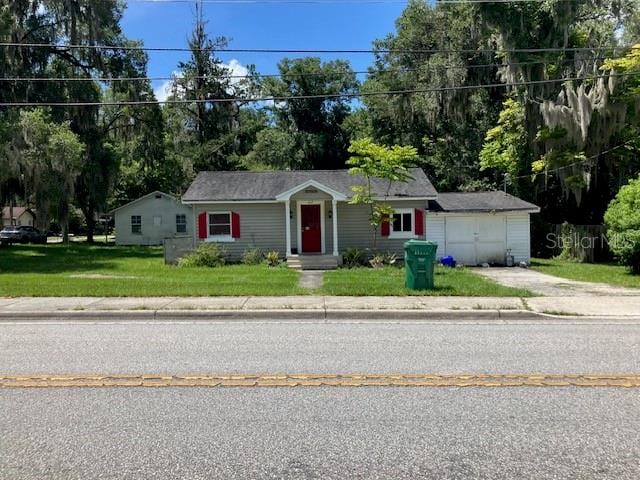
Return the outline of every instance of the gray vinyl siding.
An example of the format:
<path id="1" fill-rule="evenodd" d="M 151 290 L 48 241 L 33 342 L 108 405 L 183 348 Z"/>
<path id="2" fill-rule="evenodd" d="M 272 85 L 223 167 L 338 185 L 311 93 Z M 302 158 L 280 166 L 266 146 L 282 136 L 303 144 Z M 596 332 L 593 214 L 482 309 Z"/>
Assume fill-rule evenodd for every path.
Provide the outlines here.
<path id="1" fill-rule="evenodd" d="M 159 199 L 152 195 L 139 201 L 125 206 L 114 212 L 114 217 L 116 240 L 116 245 L 162 245 L 164 239 L 186 235 L 191 236 L 193 231 L 193 221 L 191 207 L 182 204 L 168 196 L 162 195 Z M 187 223 L 187 232 L 178 234 L 176 230 L 176 214 L 185 214 Z M 131 223 L 131 217 L 137 215 L 141 217 L 141 234 L 132 234 Z M 161 225 L 154 225 L 154 216 L 161 216 Z"/>
<path id="2" fill-rule="evenodd" d="M 373 249 L 373 237 L 372 228 L 369 221 L 369 210 L 367 206 L 359 205 L 353 205 L 341 202 L 338 205 L 338 214 L 339 252 L 341 253 L 348 248 L 364 248 Z M 376 249 L 380 251 L 396 253 L 399 257 L 403 257 L 404 253 L 404 243 L 409 239 L 405 238 L 400 239 L 396 238 L 382 237 L 378 228 L 377 237 L 377 244 Z M 424 211 L 426 205 L 424 201 L 396 201 L 388 202 L 393 208 L 403 208 L 420 209 Z M 423 234 L 419 239 L 425 239 Z"/>
<path id="3" fill-rule="evenodd" d="M 219 243 L 227 250 L 230 261 L 238 261 L 245 250 L 251 247 L 257 247 L 265 251 L 278 251 L 282 257 L 286 255 L 285 218 L 285 208 L 284 203 L 230 203 L 226 204 L 196 205 L 196 219 L 201 212 L 234 212 L 238 214 L 240 219 L 240 237 L 232 241 Z"/>
<path id="4" fill-rule="evenodd" d="M 240 237 L 232 241 L 219 243 L 227 250 L 230 261 L 238 261 L 245 250 L 251 247 L 256 247 L 266 251 L 278 251 L 282 256 L 286 256 L 286 240 L 285 205 L 283 201 L 275 203 L 234 203 L 197 205 L 195 211 L 196 218 L 202 212 L 236 212 L 240 218 Z M 373 242 L 368 210 L 365 206 L 351 205 L 346 202 L 337 202 L 338 228 L 338 249 L 341 254 L 345 249 L 355 247 L 362 249 L 373 248 Z M 324 226 L 325 254 L 333 254 L 333 220 L 329 217 L 332 210 L 332 202 L 324 197 Z M 403 246 L 407 239 L 394 239 L 380 236 L 378 231 L 377 240 L 377 249 L 381 251 L 391 251 L 402 257 Z M 297 200 L 301 200 L 300 195 L 291 200 L 291 247 L 296 250 L 298 233 L 297 218 Z M 425 201 L 395 201 L 388 203 L 397 208 L 425 209 Z M 320 192 L 313 197 L 307 196 L 306 200 L 314 200 L 323 196 Z"/>

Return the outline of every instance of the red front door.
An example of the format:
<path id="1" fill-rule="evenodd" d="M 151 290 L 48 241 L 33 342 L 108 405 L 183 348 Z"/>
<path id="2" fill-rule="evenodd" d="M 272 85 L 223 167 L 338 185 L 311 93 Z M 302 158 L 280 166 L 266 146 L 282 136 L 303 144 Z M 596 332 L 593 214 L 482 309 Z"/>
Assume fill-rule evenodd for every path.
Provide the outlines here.
<path id="1" fill-rule="evenodd" d="M 321 253 L 321 205 L 301 205 L 301 219 L 302 241 L 302 253 Z"/>

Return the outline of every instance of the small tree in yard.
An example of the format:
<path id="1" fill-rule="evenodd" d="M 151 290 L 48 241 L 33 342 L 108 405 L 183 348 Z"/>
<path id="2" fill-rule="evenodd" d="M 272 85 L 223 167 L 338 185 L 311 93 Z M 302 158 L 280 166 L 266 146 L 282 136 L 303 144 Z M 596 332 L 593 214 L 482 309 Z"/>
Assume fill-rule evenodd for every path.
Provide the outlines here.
<path id="1" fill-rule="evenodd" d="M 369 219 L 373 232 L 373 246 L 375 250 L 377 243 L 377 230 L 384 221 L 388 221 L 393 213 L 393 208 L 386 203 L 392 185 L 396 182 L 405 183 L 411 179 L 410 168 L 415 166 L 418 156 L 417 151 L 414 147 L 395 145 L 391 147 L 376 144 L 370 137 L 352 141 L 348 151 L 352 154 L 347 163 L 350 167 L 349 174 L 364 178 L 364 184 L 351 186 L 354 194 L 350 203 L 365 205 L 369 207 Z M 386 185 L 382 201 L 379 200 L 374 192 L 374 183 L 380 183 L 376 180 L 380 180 Z"/>
<path id="2" fill-rule="evenodd" d="M 612 252 L 620 259 L 622 263 L 628 266 L 634 274 L 640 274 L 640 176 L 638 179 L 630 181 L 628 185 L 622 187 L 614 199 L 610 204 L 605 214 L 605 220 L 609 233 L 609 242 Z"/>

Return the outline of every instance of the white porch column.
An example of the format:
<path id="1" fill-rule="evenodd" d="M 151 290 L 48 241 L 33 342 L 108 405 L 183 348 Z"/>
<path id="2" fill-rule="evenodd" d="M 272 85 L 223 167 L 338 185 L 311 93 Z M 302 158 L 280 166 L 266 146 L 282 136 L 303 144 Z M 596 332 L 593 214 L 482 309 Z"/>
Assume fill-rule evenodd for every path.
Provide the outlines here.
<path id="1" fill-rule="evenodd" d="M 332 203 L 332 210 L 333 232 L 333 256 L 339 256 L 338 239 L 338 232 L 337 209 L 337 200 L 333 198 Z"/>
<path id="2" fill-rule="evenodd" d="M 285 202 L 285 214 L 286 236 L 286 253 L 287 257 L 292 256 L 291 241 L 291 227 L 290 200 L 287 199 Z"/>

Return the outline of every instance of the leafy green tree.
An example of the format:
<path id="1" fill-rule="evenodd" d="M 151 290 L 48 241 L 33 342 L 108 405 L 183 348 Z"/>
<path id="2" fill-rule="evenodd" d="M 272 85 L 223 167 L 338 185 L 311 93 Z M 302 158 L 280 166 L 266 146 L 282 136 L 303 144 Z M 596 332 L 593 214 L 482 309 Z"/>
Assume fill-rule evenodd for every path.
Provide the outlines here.
<path id="1" fill-rule="evenodd" d="M 0 28 L 0 37 L 3 41 L 49 45 L 45 47 L 10 47 L 0 49 L 0 62 L 5 76 L 26 77 L 63 77 L 83 81 L 37 82 L 5 82 L 0 90 L 0 100 L 10 102 L 82 102 L 101 103 L 105 86 L 91 79 L 95 77 L 146 77 L 146 55 L 139 51 L 124 49 L 68 49 L 62 45 L 66 43 L 91 45 L 100 44 L 127 47 L 141 46 L 126 39 L 120 26 L 125 4 L 117 0 L 102 0 L 96 3 L 83 0 L 17 0 L 0 4 L 0 18 L 6 19 L 6 28 Z M 88 239 L 92 238 L 96 215 L 105 209 L 118 172 L 118 159 L 104 124 L 101 106 L 96 105 L 88 107 L 54 109 L 51 113 L 52 121 L 68 125 L 86 146 L 75 189 L 75 202 L 85 215 L 88 228 Z M 107 82 L 111 89 L 118 92 L 120 99 L 132 100 L 139 99 L 140 85 L 133 82 Z M 9 109 L 4 113 L 9 116 L 17 117 L 17 109 Z"/>
<path id="2" fill-rule="evenodd" d="M 201 170 L 230 170 L 241 169 L 240 157 L 248 152 L 244 142 L 251 135 L 252 121 L 248 131 L 243 130 L 244 120 L 251 120 L 251 114 L 243 114 L 243 99 L 248 99 L 257 94 L 258 84 L 253 66 L 249 66 L 248 78 L 238 80 L 232 77 L 232 71 L 216 54 L 216 50 L 228 46 L 228 41 L 225 37 L 211 38 L 205 31 L 206 24 L 199 9 L 189 46 L 192 54 L 188 60 L 179 64 L 179 72 L 172 81 L 172 99 L 190 100 L 194 102 L 171 106 L 166 109 L 169 138 L 168 145 L 177 162 L 191 170 L 190 175 Z M 208 100 L 223 100 L 217 102 Z"/>
<path id="3" fill-rule="evenodd" d="M 369 220 L 372 227 L 373 247 L 376 248 L 378 227 L 393 214 L 393 209 L 386 201 L 393 183 L 400 182 L 406 182 L 411 179 L 410 168 L 414 166 L 418 157 L 416 149 L 410 146 L 403 146 L 395 145 L 391 147 L 377 144 L 370 138 L 365 138 L 358 140 L 354 140 L 349 147 L 349 151 L 352 155 L 347 162 L 350 174 L 364 179 L 364 184 L 352 185 L 354 194 L 350 203 L 356 205 L 366 205 L 369 210 Z M 381 183 L 386 186 L 383 199 L 379 200 L 375 187 Z"/>
<path id="4" fill-rule="evenodd" d="M 348 154 L 349 137 L 343 126 L 351 111 L 350 99 L 343 97 L 332 97 L 332 95 L 350 95 L 358 91 L 358 83 L 349 63 L 342 60 L 329 61 L 324 63 L 318 57 L 306 57 L 297 59 L 283 59 L 278 65 L 281 78 L 269 78 L 264 82 L 263 89 L 266 95 L 279 98 L 309 96 L 313 98 L 294 99 L 274 103 L 272 110 L 276 125 L 281 131 L 289 133 L 303 157 L 301 162 L 296 161 L 296 168 L 330 169 L 344 167 Z"/>
<path id="5" fill-rule="evenodd" d="M 517 101 L 513 99 L 507 99 L 503 105 L 503 109 L 500 113 L 497 126 L 488 131 L 485 138 L 485 143 L 480 153 L 480 165 L 482 170 L 495 169 L 515 177 L 522 171 L 521 163 L 527 147 L 527 135 L 525 121 L 525 112 L 523 106 Z"/>
<path id="6" fill-rule="evenodd" d="M 18 153 L 19 162 L 25 175 L 25 182 L 34 194 L 39 223 L 44 229 L 48 227 L 48 215 L 54 216 L 63 228 L 64 241 L 68 241 L 70 207 L 74 192 L 75 180 L 80 172 L 82 158 L 85 148 L 77 135 L 72 132 L 68 123 L 57 123 L 52 121 L 48 113 L 40 109 L 20 112 L 19 136 L 15 141 L 15 147 Z"/>
<path id="7" fill-rule="evenodd" d="M 461 50 L 471 51 L 483 49 L 486 38 L 479 26 L 482 22 L 474 5 L 430 5 L 426 2 L 412 0 L 397 21 L 395 33 L 374 43 L 374 47 L 381 50 L 363 86 L 363 92 L 410 90 L 448 89 L 443 91 L 428 91 L 389 96 L 368 96 L 363 99 L 371 118 L 373 137 L 386 144 L 408 144 L 417 148 L 421 158 L 421 165 L 432 178 L 437 188 L 443 190 L 469 189 L 478 185 L 477 180 L 490 185 L 493 180 L 479 169 L 478 156 L 483 144 L 484 133 L 494 125 L 505 91 L 501 88 L 470 90 L 470 85 L 496 83 L 497 68 L 491 55 L 481 52 L 470 54 Z M 409 50 L 422 50 L 426 53 L 413 53 Z M 443 49 L 443 53 L 429 51 Z"/>
<path id="8" fill-rule="evenodd" d="M 608 228 L 609 242 L 612 252 L 619 258 L 621 262 L 629 267 L 634 274 L 640 274 L 640 177 L 622 187 L 614 199 L 610 204 L 605 214 L 605 222 Z"/>

